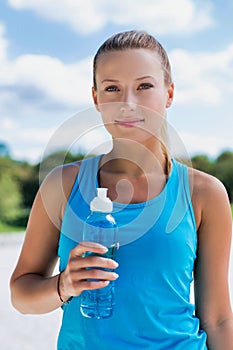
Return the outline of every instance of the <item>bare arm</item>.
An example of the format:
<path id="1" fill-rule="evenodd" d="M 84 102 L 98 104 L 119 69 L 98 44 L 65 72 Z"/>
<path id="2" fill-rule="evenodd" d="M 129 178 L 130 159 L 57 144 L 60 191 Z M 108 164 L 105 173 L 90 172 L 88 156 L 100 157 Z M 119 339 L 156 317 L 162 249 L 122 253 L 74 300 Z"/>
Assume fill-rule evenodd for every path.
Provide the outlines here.
<path id="1" fill-rule="evenodd" d="M 26 233 L 25 239 L 19 259 L 10 281 L 12 302 L 15 308 L 23 313 L 36 314 L 49 312 L 61 306 L 62 303 L 57 292 L 57 285 L 58 275 L 52 276 L 54 268 L 58 259 L 57 253 L 62 217 L 67 198 L 73 185 L 78 169 L 72 166 L 69 167 L 57 169 L 49 175 L 42 185 L 35 199 L 30 216 Z M 94 245 L 82 244 L 73 249 L 70 253 L 70 258 L 66 270 L 61 274 L 60 285 L 60 290 L 63 300 L 67 300 L 69 296 L 79 295 L 83 289 L 96 288 L 104 287 L 107 283 L 102 281 L 93 283 L 87 282 L 86 279 L 91 278 L 99 278 L 103 280 L 107 280 L 116 279 L 117 277 L 114 273 L 98 270 L 87 270 L 86 267 L 97 266 L 105 268 L 116 268 L 116 263 L 109 259 L 105 259 L 98 257 L 92 257 L 82 258 L 82 254 L 88 250 L 101 254 L 105 251 L 103 247 L 98 245 Z"/>
<path id="2" fill-rule="evenodd" d="M 51 277 L 57 261 L 57 251 L 62 214 L 62 211 L 65 204 L 65 200 L 62 182 L 62 168 L 54 170 L 45 180 L 39 190 L 36 197 L 31 211 L 24 242 L 20 256 L 15 270 L 12 275 L 10 283 L 12 300 L 13 305 L 20 311 L 24 313 L 42 313 L 51 311 L 59 306 L 59 299 L 56 292 L 56 283 L 57 277 Z"/>
<path id="3" fill-rule="evenodd" d="M 198 242 L 197 260 L 195 270 L 195 290 L 196 314 L 200 318 L 201 328 L 205 330 L 207 334 L 207 345 L 209 350 L 233 350 L 233 317 L 230 302 L 228 279 L 230 251 L 232 231 L 232 220 L 229 202 L 227 194 L 222 184 L 217 179 L 198 172 L 195 174 L 193 203 L 198 227 Z"/>

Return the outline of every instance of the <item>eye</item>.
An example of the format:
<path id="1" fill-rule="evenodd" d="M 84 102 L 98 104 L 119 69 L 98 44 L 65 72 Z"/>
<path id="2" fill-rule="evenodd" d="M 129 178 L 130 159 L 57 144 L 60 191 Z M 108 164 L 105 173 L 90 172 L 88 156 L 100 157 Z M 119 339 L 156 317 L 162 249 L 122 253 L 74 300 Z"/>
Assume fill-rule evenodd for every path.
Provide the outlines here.
<path id="1" fill-rule="evenodd" d="M 150 83 L 143 83 L 139 85 L 138 90 L 143 90 L 152 88 L 154 86 Z"/>
<path id="2" fill-rule="evenodd" d="M 111 85 L 112 86 L 107 86 L 104 90 L 104 91 L 111 92 L 119 91 L 119 88 L 117 86 Z"/>

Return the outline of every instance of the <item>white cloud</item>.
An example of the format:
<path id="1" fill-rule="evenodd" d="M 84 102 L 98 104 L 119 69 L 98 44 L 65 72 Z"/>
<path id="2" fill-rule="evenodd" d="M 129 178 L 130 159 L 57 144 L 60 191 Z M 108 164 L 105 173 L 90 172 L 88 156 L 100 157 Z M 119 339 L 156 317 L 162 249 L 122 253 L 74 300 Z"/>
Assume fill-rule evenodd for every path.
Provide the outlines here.
<path id="1" fill-rule="evenodd" d="M 5 90 L 5 98 L 7 98 L 14 93 L 14 89 L 21 95 L 22 99 L 26 99 L 29 104 L 35 102 L 35 98 L 42 99 L 51 99 L 51 101 L 76 107 L 90 103 L 91 99 L 92 73 L 92 62 L 90 58 L 85 59 L 75 64 L 65 64 L 58 59 L 52 57 L 40 55 L 21 55 L 16 60 L 6 62 L 0 66 L 0 84 Z"/>
<path id="2" fill-rule="evenodd" d="M 11 146 L 10 147 L 11 156 L 16 159 L 25 159 L 32 162 L 38 162 L 43 151 L 44 147 L 49 140 L 53 134 L 55 128 L 37 127 L 32 127 L 29 123 L 28 127 L 21 125 L 20 120 L 16 120 L 12 118 L 2 118 L 1 121 L 1 141 Z"/>
<path id="3" fill-rule="evenodd" d="M 13 60 L 8 60 L 7 53 L 8 41 L 5 35 L 5 26 L 0 21 L 0 87 L 1 91 L 0 98 L 1 102 L 0 109 L 2 110 L 4 104 L 9 104 L 14 100 L 17 104 L 21 102 L 27 102 L 29 106 L 44 100 L 56 104 L 65 105 L 76 108 L 82 105 L 86 105 L 90 104 L 91 100 L 92 72 L 92 58 L 88 57 L 76 63 L 66 64 L 57 58 L 44 55 L 31 55 L 33 54 L 22 55 Z"/>
<path id="4" fill-rule="evenodd" d="M 194 103 L 203 103 L 211 105 L 217 105 L 223 102 L 224 98 L 228 95 L 229 97 L 233 92 L 233 45 L 231 45 L 223 51 L 215 52 L 205 52 L 197 53 L 189 52 L 180 49 L 174 50 L 170 53 L 170 58 L 174 73 L 174 80 L 178 89 L 176 95 L 176 102 L 181 104 Z"/>
<path id="5" fill-rule="evenodd" d="M 4 25 L 0 23 L 0 77 L 1 101 L 8 101 L 13 100 L 18 104 L 26 102 L 29 109 L 33 104 L 38 106 L 41 102 L 47 107 L 46 101 L 54 105 L 58 104 L 76 108 L 82 105 L 89 105 L 91 101 L 92 71 L 92 58 L 87 58 L 76 63 L 66 64 L 57 58 L 43 55 L 22 55 L 11 61 L 7 60 L 7 50 L 8 42 L 4 35 Z M 174 50 L 170 56 L 174 71 L 174 75 L 178 88 L 175 102 L 182 103 L 197 101 L 213 104 L 219 103 L 223 96 L 225 88 L 232 91 L 233 53 L 233 45 L 223 52 L 215 53 L 190 53 L 183 50 Z M 31 8 L 38 12 L 47 16 L 65 16 L 67 20 L 72 17 L 75 24 L 80 25 L 80 30 L 90 30 L 89 22 L 96 27 L 94 18 L 101 18 L 98 11 L 106 15 L 105 21 L 108 20 L 110 11 L 112 10 L 112 21 L 121 21 L 129 23 L 133 19 L 134 23 L 139 23 L 140 6 L 142 6 L 141 2 L 135 1 L 133 6 L 131 1 L 121 2 L 111 2 L 103 0 L 96 2 L 89 0 L 84 1 L 61 0 L 58 5 L 56 0 L 43 0 L 39 1 L 31 0 L 9 0 L 12 6 L 16 8 Z M 168 0 L 158 1 L 146 0 L 143 4 L 143 16 L 140 17 L 145 18 L 149 26 L 152 21 L 162 27 L 162 22 L 174 26 L 174 30 L 181 26 L 179 30 L 183 29 L 189 21 L 190 28 L 193 20 L 208 14 L 204 11 L 199 13 L 190 0 L 177 0 L 176 5 Z M 176 16 L 166 21 L 162 20 L 165 16 Z M 159 19 L 154 21 L 153 14 L 158 15 Z M 200 21 L 196 21 L 200 27 Z M 179 20 L 180 13 L 183 14 Z M 79 10 L 82 4 L 82 11 Z M 177 10 L 182 8 L 183 11 Z M 81 18 L 83 22 L 81 26 Z"/>
<path id="6" fill-rule="evenodd" d="M 5 130 L 3 131 L 10 130 L 14 130 L 12 129 L 17 128 L 17 124 L 15 120 L 13 118 L 7 117 L 3 117 L 5 118 L 1 119 L 1 130 Z"/>
<path id="7" fill-rule="evenodd" d="M 64 109 L 68 110 L 67 111 L 80 109 L 80 106 L 90 104 L 91 99 L 92 71 L 92 64 L 91 59 L 87 58 L 76 63 L 70 64 L 65 64 L 59 59 L 52 57 L 40 55 L 22 55 L 13 60 L 9 60 L 7 53 L 8 40 L 5 36 L 4 24 L 0 26 L 0 108 L 1 140 L 11 145 L 12 155 L 15 158 L 24 159 L 25 157 L 29 160 L 34 162 L 38 160 L 55 129 L 54 125 L 64 120 Z M 62 113 L 61 108 L 64 108 Z"/>
<path id="8" fill-rule="evenodd" d="M 186 146 L 190 156 L 194 154 L 208 154 L 209 156 L 214 158 L 219 155 L 219 153 L 227 148 L 228 149 L 233 149 L 233 145 L 232 138 L 227 138 L 222 135 L 217 134 L 215 135 L 198 135 L 191 132 L 183 131 L 184 132 L 180 132 L 180 136 Z"/>
<path id="9" fill-rule="evenodd" d="M 42 0 L 8 0 L 9 4 L 16 9 L 20 10 L 25 9 L 30 9 L 42 17 L 49 20 L 66 23 L 76 31 L 82 33 L 91 33 L 101 29 L 109 23 L 143 28 L 153 33 L 162 34 L 171 34 L 176 33 L 186 34 L 204 29 L 212 26 L 214 22 L 211 16 L 211 6 L 201 3 L 201 7 L 195 0 L 161 0 L 154 1 L 154 0 L 135 1 L 131 0 L 126 1 L 92 0 L 58 0 Z"/>
<path id="10" fill-rule="evenodd" d="M 44 55 L 22 55 L 11 61 L 7 58 L 7 40 L 4 36 L 4 26 L 0 23 L 0 87 L 1 91 L 0 98 L 0 105 L 1 113 L 4 109 L 4 105 L 8 106 L 13 103 L 17 106 L 29 110 L 34 107 L 41 108 L 52 108 L 57 109 L 61 106 L 67 106 L 67 109 L 72 108 L 77 110 L 81 106 L 87 106 L 92 105 L 91 97 L 92 75 L 92 58 L 88 57 L 76 63 L 66 64 L 57 58 Z M 181 104 L 194 103 L 204 103 L 211 106 L 219 104 L 222 102 L 225 96 L 233 93 L 233 45 L 231 45 L 224 50 L 217 52 L 200 52 L 194 53 L 179 49 L 174 50 L 169 54 L 174 73 L 174 78 L 177 90 L 175 96 L 175 103 Z M 18 0 L 18 4 L 22 0 Z"/>
<path id="11" fill-rule="evenodd" d="M 5 28 L 4 23 L 3 25 L 0 21 L 0 63 L 4 62 L 4 61 L 6 58 L 7 49 L 8 43 L 4 36 L 5 32 Z"/>
<path id="12" fill-rule="evenodd" d="M 108 149 L 109 151 L 109 135 L 104 128 L 99 114 L 93 106 L 68 118 L 58 126 L 54 123 L 53 127 L 46 127 L 46 125 L 36 126 L 31 123 L 23 124 L 20 119 L 8 118 L 6 117 L 1 119 L 1 141 L 11 145 L 13 158 L 26 159 L 32 162 L 39 162 L 42 156 L 45 156 L 60 149 L 76 153 L 80 151 L 80 150 L 87 153 L 97 152 L 102 153 Z"/>

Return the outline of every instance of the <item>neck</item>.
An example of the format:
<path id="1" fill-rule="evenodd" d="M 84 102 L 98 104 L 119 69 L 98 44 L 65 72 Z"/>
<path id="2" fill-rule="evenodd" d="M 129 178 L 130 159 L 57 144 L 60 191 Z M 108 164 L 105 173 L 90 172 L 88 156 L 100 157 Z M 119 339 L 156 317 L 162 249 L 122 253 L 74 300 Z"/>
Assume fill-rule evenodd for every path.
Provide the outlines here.
<path id="1" fill-rule="evenodd" d="M 110 153 L 109 153 L 103 157 L 101 166 L 109 171 L 114 172 L 119 172 L 127 174 L 131 176 L 136 177 L 143 175 L 141 174 L 152 173 L 163 174 L 167 175 L 167 158 L 162 149 L 161 142 L 153 140 L 145 145 L 134 141 L 128 140 L 123 140 L 119 139 L 117 140 L 113 140 L 113 147 Z"/>

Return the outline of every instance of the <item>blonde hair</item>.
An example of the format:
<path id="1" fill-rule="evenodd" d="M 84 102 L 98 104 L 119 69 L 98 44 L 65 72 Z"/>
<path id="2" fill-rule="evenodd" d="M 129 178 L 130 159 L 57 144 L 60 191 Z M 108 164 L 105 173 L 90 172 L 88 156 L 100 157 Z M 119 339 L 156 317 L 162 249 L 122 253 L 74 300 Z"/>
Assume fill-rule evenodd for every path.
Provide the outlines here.
<path id="1" fill-rule="evenodd" d="M 93 64 L 93 83 L 94 89 L 97 89 L 96 82 L 96 71 L 97 67 L 98 59 L 102 54 L 114 51 L 121 51 L 129 49 L 147 49 L 153 51 L 158 55 L 162 68 L 164 72 L 164 80 L 166 85 L 172 83 L 171 68 L 170 62 L 166 52 L 162 45 L 151 35 L 145 31 L 135 30 L 131 30 L 118 33 L 112 36 L 105 41 L 99 48 L 96 53 L 94 57 Z M 161 143 L 163 152 L 167 160 L 167 175 L 169 174 L 171 166 L 171 158 L 168 149 L 166 145 L 168 141 L 166 118 L 163 124 L 164 124 L 161 131 Z"/>

